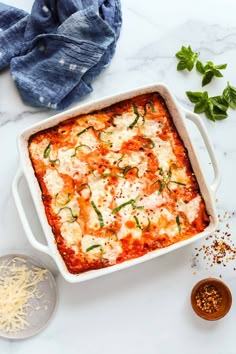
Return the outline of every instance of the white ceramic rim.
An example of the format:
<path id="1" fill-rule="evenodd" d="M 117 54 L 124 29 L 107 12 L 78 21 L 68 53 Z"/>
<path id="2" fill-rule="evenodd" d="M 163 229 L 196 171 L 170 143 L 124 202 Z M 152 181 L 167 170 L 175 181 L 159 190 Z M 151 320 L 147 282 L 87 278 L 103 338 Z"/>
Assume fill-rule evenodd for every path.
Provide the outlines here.
<path id="1" fill-rule="evenodd" d="M 154 84 L 132 90 L 109 97 L 106 97 L 90 103 L 83 104 L 37 123 L 23 131 L 18 138 L 18 148 L 20 156 L 21 168 L 17 173 L 12 186 L 13 194 L 22 224 L 26 233 L 28 239 L 32 246 L 39 250 L 48 254 L 53 258 L 65 280 L 73 283 L 87 280 L 132 266 L 157 257 L 170 252 L 200 239 L 210 234 L 216 229 L 218 221 L 215 205 L 215 193 L 220 182 L 220 171 L 209 136 L 203 123 L 199 116 L 181 107 L 177 102 L 167 86 L 162 83 L 156 83 Z M 32 166 L 28 150 L 28 141 L 29 137 L 37 132 L 53 126 L 67 119 L 71 118 L 110 106 L 115 103 L 134 97 L 151 92 L 159 92 L 165 101 L 177 130 L 188 152 L 189 158 L 203 197 L 205 201 L 207 210 L 210 216 L 210 223 L 205 230 L 189 239 L 181 241 L 165 248 L 152 251 L 140 257 L 118 264 L 105 268 L 95 270 L 91 270 L 80 274 L 73 274 L 69 273 L 61 256 L 57 249 L 51 228 L 47 220 L 41 196 L 41 191 Z M 27 181 L 39 219 L 43 229 L 47 243 L 47 246 L 38 242 L 33 233 L 24 211 L 19 192 L 19 184 L 23 173 Z M 193 121 L 197 127 L 203 139 L 210 157 L 215 176 L 214 181 L 210 187 L 207 183 L 202 172 L 199 161 L 186 127 L 186 119 Z"/>

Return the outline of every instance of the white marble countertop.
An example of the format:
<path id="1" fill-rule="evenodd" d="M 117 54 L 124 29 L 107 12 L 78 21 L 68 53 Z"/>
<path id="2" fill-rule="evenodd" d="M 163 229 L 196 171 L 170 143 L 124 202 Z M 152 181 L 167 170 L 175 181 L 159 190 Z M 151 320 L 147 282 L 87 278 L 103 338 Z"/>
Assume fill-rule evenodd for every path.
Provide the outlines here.
<path id="1" fill-rule="evenodd" d="M 55 112 L 36 109 L 25 105 L 20 98 L 8 70 L 4 70 L 0 75 L 0 145 L 1 149 L 0 200 L 0 254 L 19 252 L 35 255 L 43 260 L 55 273 L 59 291 L 59 303 L 57 312 L 47 328 L 37 336 L 24 341 L 11 341 L 0 339 L 0 353 L 9 354 L 73 353 L 94 354 L 196 354 L 200 353 L 219 354 L 236 354 L 235 325 L 236 272 L 234 272 L 235 262 L 228 262 L 227 266 L 217 265 L 210 267 L 202 256 L 194 267 L 193 256 L 196 252 L 195 247 L 201 247 L 203 240 L 164 256 L 134 267 L 80 284 L 70 284 L 65 282 L 57 272 L 52 260 L 31 247 L 26 238 L 13 201 L 11 185 L 19 163 L 16 141 L 17 135 L 25 128 L 53 114 Z M 111 64 L 94 83 L 94 92 L 83 101 L 88 101 L 125 90 L 158 81 L 165 82 L 170 88 L 182 105 L 192 108 L 185 95 L 186 90 L 201 91 L 200 77 L 194 70 L 191 74 L 177 72 L 175 54 L 182 45 L 191 45 L 193 49 L 201 52 L 202 61 L 211 60 L 218 64 L 229 63 L 223 79 L 216 79 L 207 88 L 211 94 L 218 94 L 223 90 L 228 79 L 236 87 L 236 29 L 235 14 L 236 6 L 234 0 L 163 1 L 151 0 L 123 0 L 123 27 L 115 56 Z M 222 182 L 217 194 L 217 206 L 219 215 L 232 214 L 235 209 L 236 141 L 235 137 L 236 125 L 236 113 L 230 110 L 228 119 L 214 123 L 201 116 L 213 142 L 222 173 Z M 209 276 L 222 277 L 232 291 L 233 303 L 230 313 L 222 320 L 215 322 L 207 322 L 195 316 L 190 305 L 190 293 L 194 284 L 200 279 Z M 204 145 L 196 130 L 190 127 L 207 178 L 211 183 L 212 167 L 209 163 Z M 5 3 L 30 10 L 33 1 L 9 0 Z M 232 241 L 236 240 L 235 217 L 228 220 Z M 27 188 L 23 185 L 26 207 L 31 210 L 32 203 Z M 41 233 L 36 217 L 32 217 L 37 235 Z M 220 223 L 220 228 L 224 227 L 224 223 Z"/>

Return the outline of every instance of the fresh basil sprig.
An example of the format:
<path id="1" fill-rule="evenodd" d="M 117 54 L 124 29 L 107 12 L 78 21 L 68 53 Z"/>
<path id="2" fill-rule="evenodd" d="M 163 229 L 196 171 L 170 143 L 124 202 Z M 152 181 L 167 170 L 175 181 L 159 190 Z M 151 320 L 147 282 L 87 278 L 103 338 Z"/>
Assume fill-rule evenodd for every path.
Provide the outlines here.
<path id="1" fill-rule="evenodd" d="M 197 59 L 199 55 L 199 53 L 193 52 L 190 46 L 187 47 L 183 46 L 182 45 L 180 52 L 179 50 L 176 54 L 176 56 L 179 60 L 179 62 L 177 66 L 177 70 L 180 71 L 187 69 L 189 71 L 191 71 L 192 70 Z"/>
<path id="2" fill-rule="evenodd" d="M 202 86 L 204 86 L 211 82 L 214 76 L 215 77 L 223 77 L 222 73 L 219 71 L 227 68 L 227 64 L 225 64 L 215 65 L 213 62 L 209 61 L 205 64 L 198 60 L 196 64 L 196 67 L 197 71 L 203 75 L 202 84 Z"/>
<path id="3" fill-rule="evenodd" d="M 196 113 L 205 113 L 208 119 L 213 120 L 211 121 L 221 120 L 227 118 L 227 110 L 229 106 L 228 103 L 223 96 L 221 96 L 209 97 L 207 91 L 201 92 L 195 92 L 187 91 L 186 94 L 191 102 L 195 104 L 194 111 Z"/>

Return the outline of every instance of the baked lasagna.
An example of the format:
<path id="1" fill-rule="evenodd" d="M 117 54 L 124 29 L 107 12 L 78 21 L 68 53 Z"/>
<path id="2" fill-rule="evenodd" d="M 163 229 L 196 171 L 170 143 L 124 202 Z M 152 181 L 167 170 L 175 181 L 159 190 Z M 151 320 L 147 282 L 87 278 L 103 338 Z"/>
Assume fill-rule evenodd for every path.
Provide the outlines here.
<path id="1" fill-rule="evenodd" d="M 174 125 L 163 98 L 157 92 L 140 96 L 120 102 L 102 110 L 69 119 L 51 128 L 39 132 L 30 137 L 28 147 L 35 174 L 42 192 L 42 198 L 47 218 L 55 238 L 55 242 L 69 272 L 76 274 L 90 270 L 114 265 L 143 255 L 148 252 L 162 248 L 191 237 L 203 231 L 209 223 L 209 217 L 188 157 L 187 152 Z"/>

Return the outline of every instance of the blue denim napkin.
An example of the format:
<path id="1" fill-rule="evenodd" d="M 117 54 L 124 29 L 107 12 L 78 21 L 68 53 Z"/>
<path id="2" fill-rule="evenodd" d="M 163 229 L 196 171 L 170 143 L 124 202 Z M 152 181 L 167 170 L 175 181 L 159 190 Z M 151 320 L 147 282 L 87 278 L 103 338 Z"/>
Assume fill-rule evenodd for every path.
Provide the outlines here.
<path id="1" fill-rule="evenodd" d="M 74 101 L 79 99 L 92 91 L 91 83 L 110 61 L 114 53 L 122 22 L 120 0 L 36 0 L 33 5 L 31 15 L 19 9 L 0 3 L 0 70 L 9 65 L 12 76 L 23 100 L 29 105 L 47 107 L 60 110 L 65 108 Z"/>

